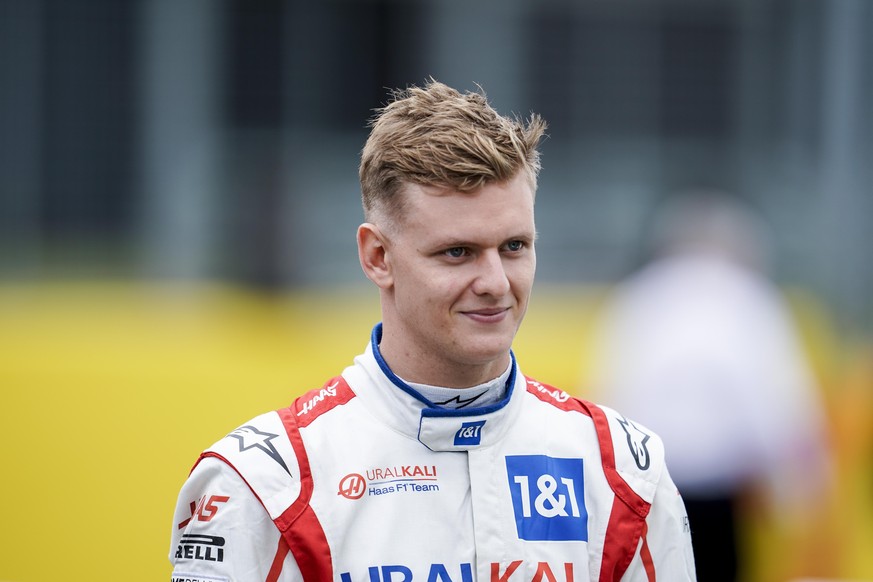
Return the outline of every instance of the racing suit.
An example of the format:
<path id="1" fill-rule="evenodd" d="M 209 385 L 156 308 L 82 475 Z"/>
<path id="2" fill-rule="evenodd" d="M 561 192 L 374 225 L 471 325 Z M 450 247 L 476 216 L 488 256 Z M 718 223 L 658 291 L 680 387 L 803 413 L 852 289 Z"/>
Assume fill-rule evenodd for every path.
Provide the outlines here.
<path id="1" fill-rule="evenodd" d="M 259 416 L 236 429 L 202 454 L 181 491 L 174 518 L 169 560 L 174 564 L 173 582 L 253 581 L 427 582 L 520 581 L 643 581 L 682 582 L 695 580 L 690 534 L 683 503 L 665 467 L 662 443 L 656 435 L 609 409 L 570 397 L 567 393 L 522 376 L 513 357 L 504 399 L 476 409 L 453 410 L 434 407 L 393 373 L 378 352 L 381 326 L 375 327 L 369 347 L 339 376 L 296 400 L 290 407 Z"/>

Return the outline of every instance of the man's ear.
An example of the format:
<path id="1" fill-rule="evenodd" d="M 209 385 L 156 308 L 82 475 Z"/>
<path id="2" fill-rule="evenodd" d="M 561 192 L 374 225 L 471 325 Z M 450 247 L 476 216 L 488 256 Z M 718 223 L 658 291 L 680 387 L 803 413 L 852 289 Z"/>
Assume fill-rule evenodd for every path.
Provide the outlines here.
<path id="1" fill-rule="evenodd" d="M 387 239 L 378 227 L 371 223 L 365 223 L 360 225 L 357 231 L 357 244 L 360 264 L 366 276 L 380 288 L 387 289 L 393 284 L 393 276 L 388 256 Z"/>

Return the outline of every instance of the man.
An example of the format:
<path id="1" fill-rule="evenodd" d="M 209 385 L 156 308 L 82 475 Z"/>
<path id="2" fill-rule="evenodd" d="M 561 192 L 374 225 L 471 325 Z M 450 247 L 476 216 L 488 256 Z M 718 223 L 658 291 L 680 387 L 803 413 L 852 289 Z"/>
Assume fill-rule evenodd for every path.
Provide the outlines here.
<path id="1" fill-rule="evenodd" d="M 652 580 L 694 580 L 689 531 L 683 504 L 665 468 L 659 438 L 616 413 L 570 397 L 566 393 L 522 376 L 510 348 L 528 304 L 535 271 L 534 195 L 539 167 L 537 146 L 546 126 L 536 115 L 526 123 L 498 116 L 481 93 L 462 94 L 436 81 L 401 92 L 377 116 L 362 155 L 360 173 L 366 222 L 357 231 L 359 258 L 365 274 L 380 290 L 383 322 L 375 327 L 368 348 L 340 375 L 283 410 L 262 415 L 235 430 L 203 454 L 180 493 L 170 553 L 175 580 L 339 580 L 343 582 Z"/>

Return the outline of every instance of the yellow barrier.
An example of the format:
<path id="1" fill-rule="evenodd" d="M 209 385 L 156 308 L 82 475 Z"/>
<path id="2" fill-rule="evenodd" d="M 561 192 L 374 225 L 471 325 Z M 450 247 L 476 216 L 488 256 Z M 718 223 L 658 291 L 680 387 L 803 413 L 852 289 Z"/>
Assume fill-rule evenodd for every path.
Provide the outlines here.
<path id="1" fill-rule="evenodd" d="M 269 295 L 223 286 L 169 286 L 102 283 L 66 283 L 49 285 L 7 285 L 0 288 L 0 420 L 2 424 L 0 507 L 0 579 L 18 582 L 125 579 L 131 582 L 160 580 L 169 577 L 168 547 L 175 496 L 198 452 L 255 414 L 287 405 L 296 396 L 340 372 L 364 348 L 379 313 L 375 290 L 316 291 Z M 515 347 L 525 373 L 573 392 L 584 375 L 591 323 L 602 289 L 538 289 Z M 873 576 L 873 566 L 852 554 L 834 575 Z"/>

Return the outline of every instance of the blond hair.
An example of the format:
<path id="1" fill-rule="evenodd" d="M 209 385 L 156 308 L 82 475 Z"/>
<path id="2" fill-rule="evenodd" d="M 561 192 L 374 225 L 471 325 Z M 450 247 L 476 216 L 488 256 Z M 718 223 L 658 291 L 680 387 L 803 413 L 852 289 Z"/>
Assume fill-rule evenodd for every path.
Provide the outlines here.
<path id="1" fill-rule="evenodd" d="M 376 213 L 385 213 L 398 218 L 402 213 L 403 200 L 399 193 L 404 184 L 411 183 L 427 186 L 445 187 L 462 192 L 473 192 L 490 183 L 501 183 L 511 179 L 520 171 L 526 172 L 534 192 L 540 167 L 540 156 L 537 146 L 547 126 L 540 116 L 533 113 L 527 122 L 502 116 L 491 107 L 482 91 L 463 94 L 448 86 L 431 79 L 424 87 L 412 87 L 394 92 L 392 102 L 379 110 L 370 124 L 371 132 L 363 149 L 359 172 L 365 218 L 371 222 Z"/>

